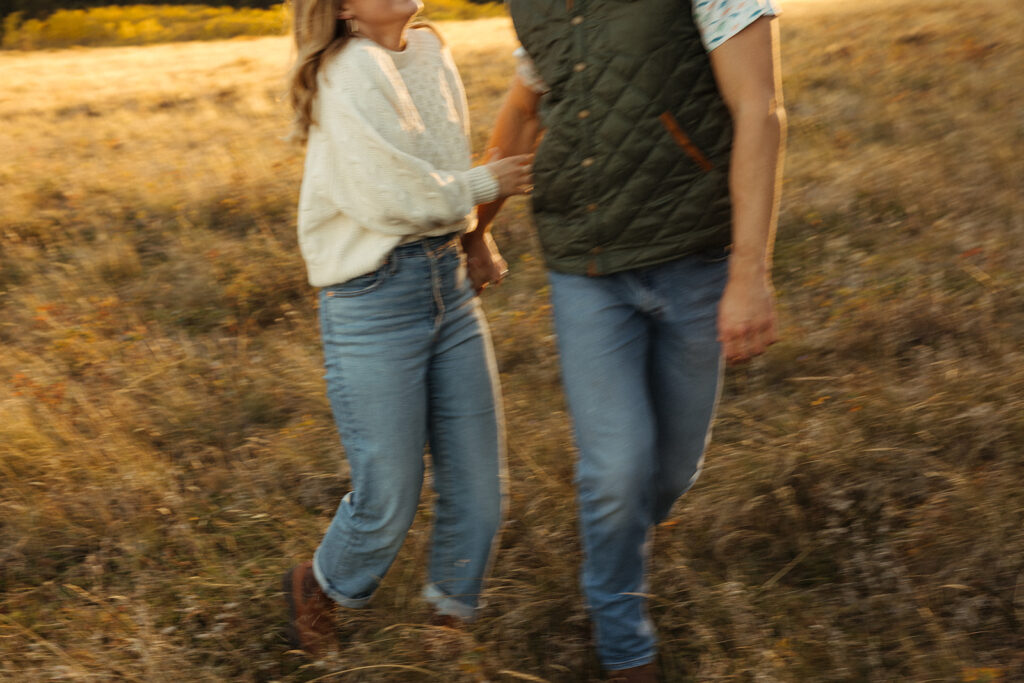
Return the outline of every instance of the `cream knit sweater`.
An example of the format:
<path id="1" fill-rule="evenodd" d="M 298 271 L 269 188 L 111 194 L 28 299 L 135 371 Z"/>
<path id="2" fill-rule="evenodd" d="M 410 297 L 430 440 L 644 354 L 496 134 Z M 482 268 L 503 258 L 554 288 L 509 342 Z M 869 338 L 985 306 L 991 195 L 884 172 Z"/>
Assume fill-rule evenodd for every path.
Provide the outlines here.
<path id="1" fill-rule="evenodd" d="M 474 205 L 495 200 L 500 187 L 486 167 L 469 168 L 468 111 L 464 90 L 450 53 L 430 29 L 409 29 L 405 50 L 395 53 L 365 38 L 353 38 L 342 51 L 321 68 L 313 111 L 315 124 L 310 128 L 299 206 L 298 242 L 307 266 L 309 282 L 318 287 L 337 284 L 377 269 L 391 250 L 404 241 L 465 230 L 475 224 Z"/>

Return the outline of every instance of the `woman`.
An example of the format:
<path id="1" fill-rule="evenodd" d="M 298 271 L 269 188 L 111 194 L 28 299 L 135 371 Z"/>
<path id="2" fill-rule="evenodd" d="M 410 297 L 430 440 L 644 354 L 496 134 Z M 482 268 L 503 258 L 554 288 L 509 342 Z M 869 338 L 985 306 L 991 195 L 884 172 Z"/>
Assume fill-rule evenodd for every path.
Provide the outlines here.
<path id="1" fill-rule="evenodd" d="M 395 558 L 416 512 L 423 476 L 423 447 L 430 446 L 437 500 L 425 598 L 442 618 L 473 619 L 502 509 L 503 437 L 496 369 L 486 325 L 473 290 L 501 279 L 503 262 L 491 252 L 483 231 L 462 234 L 475 225 L 474 205 L 526 190 L 530 182 L 529 158 L 523 155 L 470 168 L 467 109 L 462 85 L 450 55 L 432 29 L 409 25 L 420 7 L 417 0 L 295 0 L 295 30 L 298 55 L 291 86 L 296 136 L 308 142 L 297 229 L 310 283 L 320 289 L 320 313 L 328 394 L 349 462 L 353 490 L 344 497 L 313 559 L 291 569 L 283 579 L 296 646 L 316 653 L 329 633 L 331 603 L 354 608 L 365 605 Z M 472 285 L 463 264 L 459 238 L 474 265 Z"/>

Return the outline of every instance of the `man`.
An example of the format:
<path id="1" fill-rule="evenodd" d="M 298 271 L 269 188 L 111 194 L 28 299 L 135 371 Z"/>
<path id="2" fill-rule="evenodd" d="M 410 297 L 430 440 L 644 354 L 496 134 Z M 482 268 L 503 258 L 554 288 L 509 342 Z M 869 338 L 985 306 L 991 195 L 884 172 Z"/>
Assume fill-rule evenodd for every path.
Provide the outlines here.
<path id="1" fill-rule="evenodd" d="M 613 681 L 655 681 L 656 639 L 644 598 L 649 533 L 698 475 L 720 386 L 722 357 L 733 363 L 761 354 L 776 338 L 770 270 L 785 125 L 779 74 L 776 11 L 771 0 L 509 0 L 509 6 L 523 50 L 517 76 L 499 114 L 490 145 L 507 156 L 532 151 L 543 131 L 534 164 L 533 213 L 547 264 L 564 381 L 580 453 L 576 479 L 584 547 L 583 588 L 595 628 L 598 656 Z M 504 263 L 495 252 L 492 263 L 471 262 L 476 281 L 494 280 Z M 480 207 L 481 229 L 485 229 L 501 202 Z"/>

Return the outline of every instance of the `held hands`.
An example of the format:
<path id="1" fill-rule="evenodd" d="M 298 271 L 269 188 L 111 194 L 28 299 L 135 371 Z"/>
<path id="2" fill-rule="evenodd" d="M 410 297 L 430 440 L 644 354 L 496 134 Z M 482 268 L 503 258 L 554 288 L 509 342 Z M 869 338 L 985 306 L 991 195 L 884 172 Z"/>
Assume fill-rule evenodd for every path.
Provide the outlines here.
<path id="1" fill-rule="evenodd" d="M 467 272 L 474 290 L 478 294 L 489 284 L 499 284 L 508 275 L 508 265 L 502 257 L 493 238 L 487 230 L 485 221 L 484 226 L 463 235 L 462 244 L 467 259 Z M 486 166 L 499 184 L 499 201 L 514 194 L 528 194 L 532 189 L 532 170 L 533 154 L 527 154 L 504 157 L 500 149 L 492 148 L 488 154 Z M 500 206 L 500 201 L 492 204 Z"/>
<path id="2" fill-rule="evenodd" d="M 501 150 L 493 147 L 489 152 L 486 166 L 498 182 L 500 186 L 500 196 L 505 197 L 517 194 L 527 194 L 532 191 L 532 170 L 533 154 L 526 154 L 507 157 L 503 157 Z"/>
<path id="3" fill-rule="evenodd" d="M 719 306 L 718 317 L 718 339 L 722 343 L 725 359 L 730 364 L 742 362 L 761 354 L 777 339 L 776 320 L 774 310 L 774 292 L 763 262 L 747 264 L 731 259 L 729 279 Z"/>
<path id="4" fill-rule="evenodd" d="M 467 268 L 469 279 L 477 295 L 489 284 L 499 284 L 508 275 L 508 268 L 507 264 L 501 255 L 491 234 L 482 229 L 478 229 L 463 235 L 462 240 L 463 249 L 467 258 Z"/>

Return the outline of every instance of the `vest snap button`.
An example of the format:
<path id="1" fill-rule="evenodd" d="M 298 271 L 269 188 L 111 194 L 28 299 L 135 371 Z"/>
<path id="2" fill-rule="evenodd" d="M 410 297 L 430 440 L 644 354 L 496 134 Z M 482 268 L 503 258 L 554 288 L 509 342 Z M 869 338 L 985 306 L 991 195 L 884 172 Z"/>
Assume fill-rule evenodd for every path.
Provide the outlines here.
<path id="1" fill-rule="evenodd" d="M 583 119 L 587 118 L 590 114 L 590 111 L 586 109 L 580 111 L 577 115 L 579 119 Z"/>
<path id="2" fill-rule="evenodd" d="M 586 206 L 587 211 L 590 212 L 596 211 L 598 208 L 598 204 L 596 203 L 591 203 Z"/>
<path id="3" fill-rule="evenodd" d="M 572 25 L 576 26 L 580 25 L 583 21 L 584 20 L 582 16 L 577 15 L 572 18 L 571 23 Z"/>
<path id="4" fill-rule="evenodd" d="M 587 64 L 583 62 L 576 63 L 573 68 L 575 72 L 581 72 L 587 68 Z"/>
<path id="5" fill-rule="evenodd" d="M 586 168 L 590 166 L 594 163 L 594 159 L 592 157 L 588 157 L 584 159 L 583 159 L 581 163 L 581 166 Z"/>

